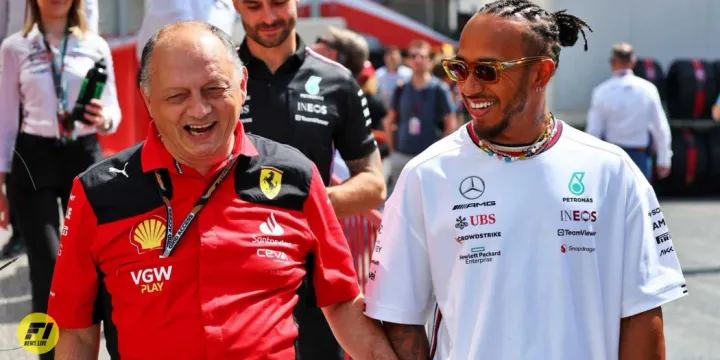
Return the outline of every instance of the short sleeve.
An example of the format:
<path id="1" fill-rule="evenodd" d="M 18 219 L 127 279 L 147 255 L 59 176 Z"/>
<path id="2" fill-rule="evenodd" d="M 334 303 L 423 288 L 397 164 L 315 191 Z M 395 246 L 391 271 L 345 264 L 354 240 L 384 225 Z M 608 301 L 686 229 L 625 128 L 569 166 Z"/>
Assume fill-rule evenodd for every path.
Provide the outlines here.
<path id="1" fill-rule="evenodd" d="M 5 40 L 0 45 L 0 109 L 2 109 L 0 116 L 0 173 L 5 173 L 9 172 L 11 168 L 12 156 L 15 145 L 19 124 L 20 90 L 20 68 L 16 53 L 13 49 L 12 40 Z"/>
<path id="2" fill-rule="evenodd" d="M 111 120 L 111 125 L 108 131 L 99 131 L 99 133 L 105 135 L 115 133 L 117 130 L 121 121 L 121 110 L 119 104 L 113 60 L 111 51 L 106 41 L 102 38 L 98 37 L 101 48 L 101 52 L 105 60 L 108 77 L 101 98 L 104 109 L 103 115 Z"/>
<path id="3" fill-rule="evenodd" d="M 414 168 L 407 166 L 403 170 L 396 184 L 395 189 L 387 203 L 383 215 L 383 220 L 370 264 L 370 279 L 367 285 L 365 301 L 366 307 L 365 314 L 374 319 L 400 324 L 425 325 L 429 315 L 434 307 L 432 282 L 427 244 L 424 228 L 424 218 L 420 182 Z"/>
<path id="4" fill-rule="evenodd" d="M 655 193 L 653 189 L 637 167 L 630 159 L 626 158 L 625 162 L 627 187 L 628 191 L 626 208 L 624 261 L 623 274 L 622 317 L 627 317 L 647 311 L 688 294 L 685 281 L 668 227 Z"/>
<path id="5" fill-rule="evenodd" d="M 96 298 L 98 293 L 98 283 L 97 268 L 91 253 L 92 243 L 95 236 L 97 221 L 85 194 L 83 187 L 79 180 L 75 178 L 66 213 L 52 282 L 48 308 L 48 312 L 57 322 L 60 327 L 70 329 L 86 328 L 93 325 Z"/>
<path id="6" fill-rule="evenodd" d="M 374 137 L 371 131 L 371 126 L 372 122 L 367 98 L 354 80 L 349 78 L 346 85 L 347 93 L 345 97 L 348 101 L 344 104 L 337 105 L 346 108 L 344 115 L 340 120 L 334 136 L 334 143 L 343 158 L 347 161 L 356 160 L 367 156 L 377 149 L 377 145 Z"/>
<path id="7" fill-rule="evenodd" d="M 313 250 L 315 257 L 314 267 L 312 272 L 318 307 L 324 307 L 353 299 L 359 295 L 360 291 L 352 257 L 345 236 L 331 205 L 324 185 L 317 169 L 313 164 L 313 174 L 308 198 L 305 203 L 304 212 L 310 229 L 315 240 L 315 246 Z"/>

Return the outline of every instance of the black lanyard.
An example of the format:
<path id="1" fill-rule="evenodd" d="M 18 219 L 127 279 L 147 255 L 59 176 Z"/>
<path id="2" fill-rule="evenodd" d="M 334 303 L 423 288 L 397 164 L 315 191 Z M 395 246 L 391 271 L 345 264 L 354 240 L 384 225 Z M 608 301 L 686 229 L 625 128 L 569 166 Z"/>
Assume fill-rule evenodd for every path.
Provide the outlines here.
<path id="1" fill-rule="evenodd" d="M 212 195 L 226 177 L 238 158 L 237 156 L 228 161 L 228 163 L 212 182 L 205 190 L 203 194 L 195 203 L 190 212 L 185 219 L 174 236 L 172 235 L 173 223 L 173 214 L 168 194 L 168 190 L 165 186 L 159 171 L 155 169 L 155 175 L 157 187 L 166 209 L 167 224 L 166 227 L 166 239 L 161 257 L 168 257 L 176 246 L 192 222 L 209 200 Z"/>
<path id="2" fill-rule="evenodd" d="M 43 42 L 50 57 L 53 83 L 57 100 L 57 112 L 58 126 L 62 132 L 63 130 L 69 133 L 67 137 L 72 137 L 72 128 L 66 122 L 69 117 L 67 111 L 67 92 L 62 80 L 65 65 L 64 60 L 66 54 L 70 31 L 66 30 L 62 40 L 61 41 L 61 54 L 59 67 L 56 64 L 56 60 L 46 36 L 43 31 Z"/>

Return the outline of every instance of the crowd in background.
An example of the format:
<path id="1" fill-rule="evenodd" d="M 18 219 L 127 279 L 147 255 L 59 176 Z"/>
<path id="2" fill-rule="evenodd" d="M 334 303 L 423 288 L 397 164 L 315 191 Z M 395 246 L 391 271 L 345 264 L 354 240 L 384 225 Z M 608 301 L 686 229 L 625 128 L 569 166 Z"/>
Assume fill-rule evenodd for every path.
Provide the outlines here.
<path id="1" fill-rule="evenodd" d="M 409 159 L 417 155 L 442 137 L 451 133 L 460 125 L 467 123 L 470 119 L 463 102 L 456 82 L 450 79 L 440 63 L 441 59 L 452 57 L 455 49 L 448 45 L 434 48 L 428 43 L 419 39 L 410 43 L 406 49 L 388 45 L 384 50 L 383 65 L 376 69 L 368 58 L 367 42 L 359 35 L 349 30 L 332 28 L 324 38 L 318 39 L 318 43 L 323 45 L 319 52 L 349 68 L 364 91 L 370 104 L 373 132 L 380 148 L 388 189 L 392 190 L 392 185 Z M 342 179 L 347 179 L 349 173 L 340 156 L 336 154 L 334 173 Z M 353 41 L 339 40 L 352 37 Z M 411 83 L 413 87 L 404 87 Z M 400 144 L 400 150 L 394 146 Z M 331 51 L 323 48 L 329 46 Z M 413 84 L 413 78 L 418 80 Z"/>

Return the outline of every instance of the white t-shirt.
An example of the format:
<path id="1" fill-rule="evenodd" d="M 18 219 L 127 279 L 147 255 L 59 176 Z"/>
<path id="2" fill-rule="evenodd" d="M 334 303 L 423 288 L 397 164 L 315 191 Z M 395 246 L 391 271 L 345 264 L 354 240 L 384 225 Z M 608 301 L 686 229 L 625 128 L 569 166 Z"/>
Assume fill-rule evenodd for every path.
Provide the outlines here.
<path id="1" fill-rule="evenodd" d="M 201 21 L 209 23 L 221 29 L 231 37 L 237 15 L 231 0 L 147 0 L 145 16 L 138 32 L 136 51 L 137 60 L 140 60 L 144 46 L 153 35 L 165 26 L 182 21 Z"/>
<path id="2" fill-rule="evenodd" d="M 404 65 L 399 65 L 397 72 L 389 72 L 387 67 L 382 67 L 376 71 L 376 76 L 378 80 L 378 95 L 382 101 L 386 108 L 390 109 L 392 95 L 397 87 L 400 80 L 405 82 L 409 81 L 412 75 L 412 70 Z"/>
<path id="3" fill-rule="evenodd" d="M 683 275 L 653 189 L 623 150 L 563 124 L 562 134 L 554 146 L 533 159 L 505 163 L 482 152 L 471 139 L 465 125 L 407 163 L 385 208 L 383 221 L 373 256 L 366 298 L 366 315 L 382 321 L 428 326 L 435 359 L 476 359 L 617 360 L 621 319 L 655 308 L 687 294 Z"/>
<path id="4" fill-rule="evenodd" d="M 0 108 L 2 112 L 0 119 L 0 172 L 8 172 L 18 128 L 18 110 L 22 101 L 24 114 L 21 132 L 38 136 L 53 138 L 59 137 L 59 128 L 57 122 L 57 97 L 55 91 L 50 59 L 41 34 L 36 25 L 25 38 L 20 31 L 7 38 L 0 47 Z M 70 112 L 75 104 L 84 78 L 96 61 L 104 57 L 108 75 L 101 99 L 104 109 L 104 116 L 111 121 L 111 127 L 105 134 L 115 132 L 120 123 L 121 115 L 118 100 L 111 52 L 107 42 L 97 34 L 89 32 L 82 39 L 74 34 L 70 36 L 64 61 L 65 66 L 63 77 L 67 84 L 68 108 Z M 97 132 L 97 127 L 76 122 L 75 135 L 81 136 Z M 62 49 L 51 46 L 55 58 L 59 61 Z"/>
<path id="5" fill-rule="evenodd" d="M 621 146 L 632 148 L 647 147 L 651 136 L 657 150 L 657 164 L 663 166 L 670 166 L 672 155 L 671 143 L 672 141 L 670 127 L 657 89 L 654 84 L 633 74 L 631 70 L 616 73 L 593 90 L 591 104 L 588 114 L 586 132 L 611 143 Z"/>

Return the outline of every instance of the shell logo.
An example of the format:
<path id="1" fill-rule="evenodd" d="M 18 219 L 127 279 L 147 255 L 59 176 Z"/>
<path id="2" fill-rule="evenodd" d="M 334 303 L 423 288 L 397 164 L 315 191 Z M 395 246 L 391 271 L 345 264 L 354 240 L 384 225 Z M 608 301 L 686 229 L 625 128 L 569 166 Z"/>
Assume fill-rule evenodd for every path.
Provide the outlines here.
<path id="1" fill-rule="evenodd" d="M 166 220 L 159 216 L 153 216 L 142 221 L 133 227 L 130 233 L 130 241 L 137 249 L 139 254 L 149 251 L 158 249 L 162 249 L 166 235 Z"/>

